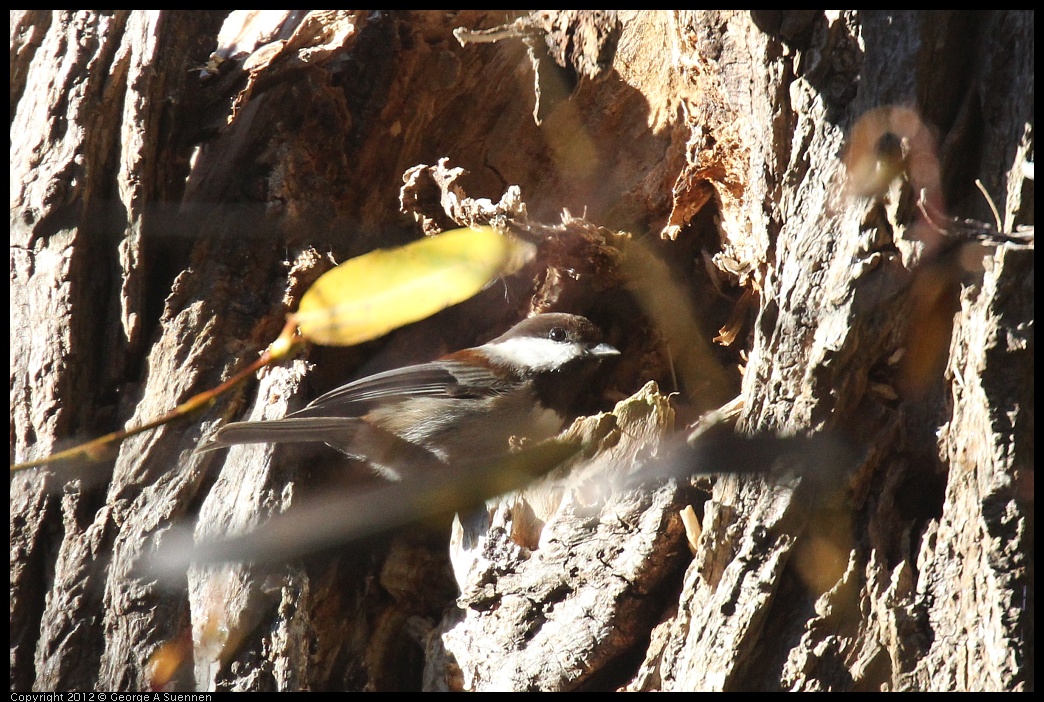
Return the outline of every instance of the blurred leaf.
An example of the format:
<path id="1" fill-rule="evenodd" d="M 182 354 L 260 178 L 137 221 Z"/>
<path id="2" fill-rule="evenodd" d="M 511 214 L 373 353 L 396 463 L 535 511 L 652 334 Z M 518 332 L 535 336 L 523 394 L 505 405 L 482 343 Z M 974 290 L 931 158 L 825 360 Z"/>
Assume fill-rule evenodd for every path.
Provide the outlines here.
<path id="1" fill-rule="evenodd" d="M 445 469 L 422 472 L 407 481 L 382 483 L 346 494 L 330 494 L 296 506 L 290 511 L 271 518 L 261 528 L 245 533 L 198 543 L 192 526 L 177 526 L 163 537 L 163 546 L 144 566 L 152 576 L 183 579 L 190 564 L 208 565 L 226 562 L 276 562 L 335 546 L 345 549 L 365 543 L 368 537 L 409 523 L 440 516 L 446 517 L 474 508 L 490 497 L 521 488 L 582 454 L 583 444 L 579 440 L 554 438 L 501 457 L 477 456 L 472 460 Z"/>
<path id="2" fill-rule="evenodd" d="M 377 338 L 396 328 L 424 318 L 473 296 L 496 278 L 514 272 L 533 256 L 533 246 L 501 234 L 489 226 L 454 230 L 393 249 L 375 251 L 349 260 L 320 277 L 303 297 L 297 313 L 292 317 L 306 340 L 320 344 L 346 346 Z"/>

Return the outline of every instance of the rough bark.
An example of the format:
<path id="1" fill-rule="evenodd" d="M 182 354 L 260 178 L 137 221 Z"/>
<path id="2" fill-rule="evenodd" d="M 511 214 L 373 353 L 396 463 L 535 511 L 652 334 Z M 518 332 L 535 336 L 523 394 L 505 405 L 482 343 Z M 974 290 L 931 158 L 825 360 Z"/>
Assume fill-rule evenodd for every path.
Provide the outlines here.
<path id="1" fill-rule="evenodd" d="M 246 365 L 274 338 L 307 285 L 336 260 L 494 214 L 542 241 L 537 263 L 464 304 L 356 350 L 313 349 L 190 419 L 129 439 L 107 460 L 26 471 L 11 477 L 11 690 L 274 689 L 1033 690 L 1033 240 L 958 246 L 948 217 L 993 221 L 973 182 L 980 178 L 998 205 L 1004 232 L 1032 223 L 1033 63 L 1033 12 L 534 12 L 494 36 L 477 32 L 509 23 L 502 12 L 303 12 L 231 16 L 216 12 L 22 12 L 11 13 L 11 462 L 25 460 L 160 414 Z M 414 526 L 287 561 L 194 566 L 170 582 L 145 565 L 187 525 L 201 542 L 266 527 L 268 518 L 359 487 L 336 458 L 262 446 L 196 455 L 196 444 L 226 418 L 278 416 L 359 372 L 426 359 L 489 337 L 532 310 L 588 313 L 624 352 L 591 416 L 571 427 L 588 450 L 542 484 L 446 522 Z M 710 466 L 712 476 L 636 482 L 698 415 L 740 395 L 739 432 L 824 437 L 849 451 L 797 456 L 791 471 L 751 477 L 739 455 Z M 679 510 L 689 504 L 701 525 L 687 552 Z M 730 349 L 709 344 L 721 326 L 737 339 Z M 894 133 L 901 157 L 887 161 Z"/>

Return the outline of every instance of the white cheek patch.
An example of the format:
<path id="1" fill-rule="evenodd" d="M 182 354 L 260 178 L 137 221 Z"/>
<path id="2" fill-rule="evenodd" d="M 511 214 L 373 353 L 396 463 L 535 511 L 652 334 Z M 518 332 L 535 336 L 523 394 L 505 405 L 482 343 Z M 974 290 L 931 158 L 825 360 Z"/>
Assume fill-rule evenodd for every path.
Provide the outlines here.
<path id="1" fill-rule="evenodd" d="M 485 345 L 483 348 L 495 363 L 530 369 L 537 372 L 550 371 L 584 355 L 584 346 L 574 342 L 556 342 L 545 338 L 519 337 Z"/>

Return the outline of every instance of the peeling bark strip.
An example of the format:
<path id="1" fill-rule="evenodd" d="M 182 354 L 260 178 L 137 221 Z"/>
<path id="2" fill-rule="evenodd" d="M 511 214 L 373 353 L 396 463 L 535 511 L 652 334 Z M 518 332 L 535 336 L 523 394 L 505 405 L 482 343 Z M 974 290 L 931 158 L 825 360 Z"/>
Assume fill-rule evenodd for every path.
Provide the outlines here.
<path id="1" fill-rule="evenodd" d="M 1033 690 L 1033 234 L 953 248 L 950 220 L 994 221 L 975 179 L 996 201 L 1004 233 L 1033 223 L 1033 184 L 1023 176 L 1034 149 L 1033 12 L 555 11 L 514 16 L 482 11 L 308 12 L 16 11 L 11 14 L 11 461 L 26 460 L 160 413 L 244 367 L 274 338 L 309 283 L 338 260 L 458 225 L 497 218 L 540 243 L 536 262 L 464 303 L 356 350 L 315 348 L 188 421 L 130 439 L 110 462 L 20 474 L 11 478 L 10 686 L 13 691 L 523 689 L 560 690 Z M 594 447 L 570 471 L 447 523 L 427 524 L 280 563 L 196 567 L 168 584 L 143 567 L 183 527 L 205 538 L 253 530 L 315 498 L 359 489 L 359 467 L 270 447 L 194 455 L 197 442 L 229 418 L 280 416 L 359 373 L 422 360 L 493 337 L 530 311 L 585 312 L 624 353 L 572 431 Z M 655 462 L 665 438 L 736 395 L 741 431 L 844 439 L 860 465 L 839 477 L 831 454 L 804 455 L 772 481 L 745 476 L 740 453 L 721 462 L 722 475 L 633 488 L 625 476 Z M 873 120 L 863 183 L 853 190 L 844 161 L 860 119 Z M 678 513 L 689 505 L 700 530 L 690 559 Z M 516 26 L 524 36 L 462 46 L 455 36 L 486 36 Z M 833 474 L 838 490 L 802 477 Z M 729 350 L 708 344 L 716 335 L 735 339 Z"/>

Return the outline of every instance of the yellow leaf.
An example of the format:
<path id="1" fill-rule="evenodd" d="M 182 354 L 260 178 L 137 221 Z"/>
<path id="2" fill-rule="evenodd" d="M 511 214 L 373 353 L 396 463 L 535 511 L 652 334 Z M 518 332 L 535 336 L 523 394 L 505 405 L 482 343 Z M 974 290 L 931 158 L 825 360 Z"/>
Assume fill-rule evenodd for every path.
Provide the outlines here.
<path id="1" fill-rule="evenodd" d="M 496 278 L 516 271 L 533 256 L 534 246 L 501 234 L 489 226 L 453 230 L 393 249 L 374 251 L 349 260 L 320 277 L 302 298 L 298 311 L 293 317 L 306 340 L 325 345 L 347 346 L 377 338 L 396 328 L 417 321 L 473 296 Z"/>

